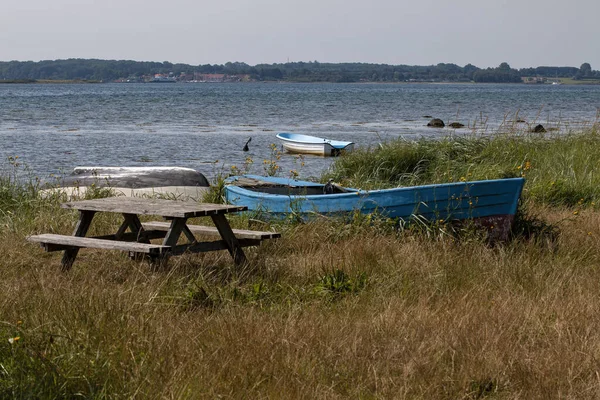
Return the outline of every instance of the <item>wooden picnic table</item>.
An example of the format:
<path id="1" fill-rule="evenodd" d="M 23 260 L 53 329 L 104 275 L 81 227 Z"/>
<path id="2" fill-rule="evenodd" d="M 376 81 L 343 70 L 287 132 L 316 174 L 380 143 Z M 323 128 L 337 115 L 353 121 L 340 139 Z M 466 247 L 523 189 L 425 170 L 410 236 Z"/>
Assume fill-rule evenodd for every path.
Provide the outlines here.
<path id="1" fill-rule="evenodd" d="M 71 269 L 80 248 L 96 248 L 129 251 L 132 256 L 146 254 L 154 261 L 158 259 L 165 260 L 168 256 L 186 253 L 195 253 L 219 250 L 228 250 L 237 266 L 248 262 L 242 247 L 259 245 L 262 240 L 280 237 L 280 233 L 239 230 L 233 230 L 224 214 L 248 210 L 245 206 L 189 202 L 149 198 L 125 197 L 113 197 L 100 199 L 68 202 L 60 206 L 64 208 L 78 210 L 81 215 L 72 235 L 41 234 L 27 237 L 29 241 L 40 243 L 48 251 L 64 251 L 62 262 L 62 270 Z M 124 219 L 115 234 L 92 237 L 86 237 L 94 215 L 99 212 L 121 213 Z M 214 226 L 187 225 L 188 218 L 210 217 Z M 158 215 L 171 222 L 154 221 L 142 224 L 138 215 Z M 198 241 L 193 233 L 221 237 L 215 241 Z M 189 240 L 184 244 L 178 244 L 182 234 Z M 162 244 L 154 244 L 149 240 L 163 238 Z"/>

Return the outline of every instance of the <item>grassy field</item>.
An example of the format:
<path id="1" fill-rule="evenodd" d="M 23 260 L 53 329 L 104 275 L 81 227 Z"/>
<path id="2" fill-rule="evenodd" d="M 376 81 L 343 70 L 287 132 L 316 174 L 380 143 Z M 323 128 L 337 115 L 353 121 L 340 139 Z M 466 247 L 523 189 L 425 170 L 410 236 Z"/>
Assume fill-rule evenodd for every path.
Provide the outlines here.
<path id="1" fill-rule="evenodd" d="M 600 79 L 591 79 L 577 80 L 570 78 L 559 78 L 560 82 L 564 84 L 574 85 L 591 84 L 600 84 Z"/>
<path id="2" fill-rule="evenodd" d="M 283 223 L 270 227 L 283 232 L 283 237 L 248 252 L 250 264 L 238 270 L 226 252 L 174 257 L 166 270 L 151 271 L 145 262 L 134 261 L 117 252 L 82 250 L 71 272 L 60 273 L 60 255 L 45 252 L 24 240 L 28 234 L 52 232 L 70 234 L 78 217 L 74 213 L 59 208 L 60 198 L 38 198 L 36 180 L 21 174 L 14 158 L 0 181 L 0 398 L 63 398 L 126 399 L 267 398 L 542 399 L 555 398 L 592 399 L 600 397 L 600 218 L 597 167 L 600 162 L 600 135 L 593 129 L 582 133 L 552 137 L 523 135 L 392 143 L 339 160 L 332 175 L 362 188 L 424 182 L 525 175 L 527 181 L 520 213 L 511 241 L 490 245 L 481 231 L 467 225 L 411 225 L 401 230 L 378 218 L 358 217 L 350 221 L 323 219 L 307 224 Z M 92 233 L 104 233 L 118 227 L 118 217 L 101 216 Z M 245 228 L 250 221 L 239 216 L 231 223 Z"/>

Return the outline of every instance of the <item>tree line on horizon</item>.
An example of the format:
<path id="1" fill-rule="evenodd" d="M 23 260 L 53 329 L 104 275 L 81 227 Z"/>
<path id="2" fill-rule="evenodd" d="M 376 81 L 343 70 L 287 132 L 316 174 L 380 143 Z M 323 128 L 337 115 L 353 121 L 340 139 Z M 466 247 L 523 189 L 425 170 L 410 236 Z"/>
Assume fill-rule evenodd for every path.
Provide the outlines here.
<path id="1" fill-rule="evenodd" d="M 109 82 L 121 79 L 138 78 L 155 74 L 169 74 L 177 77 L 197 73 L 208 74 L 245 75 L 256 81 L 327 82 L 425 82 L 429 81 L 462 82 L 521 82 L 523 77 L 562 78 L 570 78 L 578 80 L 593 79 L 600 79 L 600 71 L 592 70 L 590 63 L 584 63 L 579 67 L 564 67 L 542 66 L 531 68 L 513 69 L 505 61 L 495 68 L 479 68 L 471 64 L 461 67 L 455 64 L 448 63 L 426 66 L 394 65 L 362 63 L 321 63 L 317 61 L 249 65 L 242 62 L 229 62 L 222 64 L 193 65 L 167 62 L 144 62 L 127 60 L 66 59 L 65 60 L 25 61 L 16 61 L 0 62 L 0 80 L 21 80 L 25 81 L 46 80 L 80 80 Z"/>

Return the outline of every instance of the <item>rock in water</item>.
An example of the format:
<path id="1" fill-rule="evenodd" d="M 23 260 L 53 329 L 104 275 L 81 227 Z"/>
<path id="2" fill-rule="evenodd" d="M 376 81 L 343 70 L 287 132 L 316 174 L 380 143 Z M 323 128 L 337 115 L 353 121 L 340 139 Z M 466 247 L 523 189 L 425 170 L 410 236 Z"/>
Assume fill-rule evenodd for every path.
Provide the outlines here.
<path id="1" fill-rule="evenodd" d="M 533 128 L 532 127 L 531 132 L 536 133 L 542 133 L 547 132 L 543 125 L 539 124 Z"/>
<path id="2" fill-rule="evenodd" d="M 465 125 L 461 123 L 457 122 L 453 122 L 449 124 L 449 127 L 457 129 L 460 128 L 464 127 Z"/>
<path id="3" fill-rule="evenodd" d="M 429 127 L 437 127 L 441 128 L 445 127 L 445 126 L 444 122 L 440 119 L 436 118 L 434 118 L 430 120 L 430 122 L 426 125 Z"/>

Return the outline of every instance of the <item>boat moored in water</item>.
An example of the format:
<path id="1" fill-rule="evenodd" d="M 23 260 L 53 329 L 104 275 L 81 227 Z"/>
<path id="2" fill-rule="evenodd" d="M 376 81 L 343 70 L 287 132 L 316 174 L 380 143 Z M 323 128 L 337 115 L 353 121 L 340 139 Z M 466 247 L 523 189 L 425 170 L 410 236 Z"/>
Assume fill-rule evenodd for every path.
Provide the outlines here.
<path id="1" fill-rule="evenodd" d="M 337 156 L 344 152 L 352 152 L 354 147 L 354 142 L 348 142 L 331 140 L 307 135 L 297 134 L 284 132 L 276 135 L 278 139 L 282 140 L 282 144 L 285 150 L 291 153 L 310 154 L 325 156 Z"/>

